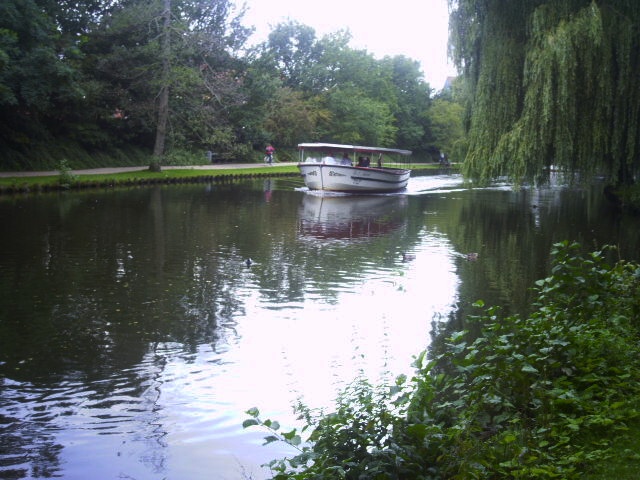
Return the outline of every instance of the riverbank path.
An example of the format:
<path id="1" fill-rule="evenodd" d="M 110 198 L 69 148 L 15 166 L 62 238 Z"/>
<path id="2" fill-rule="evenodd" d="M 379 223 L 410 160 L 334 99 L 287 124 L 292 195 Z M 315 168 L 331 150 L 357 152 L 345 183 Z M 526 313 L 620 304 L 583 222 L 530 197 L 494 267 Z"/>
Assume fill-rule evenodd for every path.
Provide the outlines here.
<path id="1" fill-rule="evenodd" d="M 235 169 L 258 168 L 270 169 L 270 165 L 255 163 L 228 163 L 224 164 L 211 164 L 191 166 L 162 166 L 162 170 L 175 170 L 182 169 L 201 170 L 205 171 L 210 170 L 226 170 Z M 141 171 L 147 170 L 149 166 L 134 166 L 132 167 L 115 167 L 88 169 L 72 170 L 71 173 L 77 175 L 111 174 L 118 173 Z M 11 172 L 0 172 L 0 177 L 25 177 L 48 176 L 55 176 L 60 175 L 60 171 L 55 170 L 51 171 L 33 171 Z M 296 166 L 297 162 L 283 162 L 276 163 L 272 166 Z"/>

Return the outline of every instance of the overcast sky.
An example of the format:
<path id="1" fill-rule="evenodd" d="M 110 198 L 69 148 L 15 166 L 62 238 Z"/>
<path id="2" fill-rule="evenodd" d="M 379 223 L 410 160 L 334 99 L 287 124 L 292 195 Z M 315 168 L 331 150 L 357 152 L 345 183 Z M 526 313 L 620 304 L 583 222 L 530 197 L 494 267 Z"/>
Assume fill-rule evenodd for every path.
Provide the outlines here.
<path id="1" fill-rule="evenodd" d="M 448 21 L 447 0 L 391 0 L 383 1 L 361 0 L 245 0 L 248 8 L 244 23 L 257 28 L 251 43 L 257 43 L 264 40 L 273 26 L 291 19 L 314 28 L 318 37 L 347 27 L 352 35 L 351 47 L 365 49 L 377 58 L 381 58 L 386 55 L 404 55 L 420 62 L 426 79 L 432 88 L 440 91 L 448 75 L 455 75 L 455 69 L 447 59 Z M 240 5 L 243 0 L 236 0 Z"/>

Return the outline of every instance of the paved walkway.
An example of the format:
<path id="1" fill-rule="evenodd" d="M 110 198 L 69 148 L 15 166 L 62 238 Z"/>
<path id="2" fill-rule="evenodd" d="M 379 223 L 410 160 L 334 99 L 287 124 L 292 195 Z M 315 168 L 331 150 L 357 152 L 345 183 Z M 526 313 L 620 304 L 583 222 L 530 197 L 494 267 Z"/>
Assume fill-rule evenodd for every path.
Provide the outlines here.
<path id="1" fill-rule="evenodd" d="M 162 166 L 163 170 L 181 169 L 204 170 L 220 170 L 254 168 L 263 168 L 267 169 L 271 166 L 257 163 L 227 163 L 225 164 L 210 164 L 194 166 Z M 72 173 L 78 175 L 103 174 L 108 174 L 139 171 L 147 170 L 148 166 L 116 167 L 78 170 L 72 170 Z M 23 177 L 46 176 L 56 176 L 61 173 L 57 170 L 53 171 L 5 172 L 0 172 L 0 177 Z M 292 162 L 275 163 L 274 166 L 294 166 L 298 163 Z"/>

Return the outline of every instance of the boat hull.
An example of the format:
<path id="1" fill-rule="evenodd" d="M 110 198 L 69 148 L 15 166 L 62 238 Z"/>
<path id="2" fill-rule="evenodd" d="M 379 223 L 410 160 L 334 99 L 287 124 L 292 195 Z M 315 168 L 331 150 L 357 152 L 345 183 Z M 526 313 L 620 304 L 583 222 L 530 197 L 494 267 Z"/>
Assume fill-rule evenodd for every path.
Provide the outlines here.
<path id="1" fill-rule="evenodd" d="M 400 191 L 406 188 L 409 180 L 411 171 L 407 169 L 393 168 L 380 168 L 358 167 L 320 163 L 300 163 L 298 167 L 306 185 L 311 190 L 319 190 L 339 192 L 361 192 L 379 193 Z"/>

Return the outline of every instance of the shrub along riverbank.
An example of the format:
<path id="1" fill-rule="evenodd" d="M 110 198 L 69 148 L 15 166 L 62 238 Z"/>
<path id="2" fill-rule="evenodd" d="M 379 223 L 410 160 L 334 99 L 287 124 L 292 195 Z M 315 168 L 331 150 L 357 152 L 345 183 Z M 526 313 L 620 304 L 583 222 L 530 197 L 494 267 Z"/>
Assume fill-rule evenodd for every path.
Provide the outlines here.
<path id="1" fill-rule="evenodd" d="M 296 430 L 284 432 L 276 421 L 261 419 L 258 409 L 250 409 L 244 427 L 261 426 L 269 431 L 266 442 L 284 441 L 298 449 L 299 456 L 270 463 L 275 479 L 517 479 L 636 479 L 640 470 L 640 359 L 638 355 L 640 306 L 640 265 L 623 261 L 608 263 L 612 249 L 583 254 L 579 245 L 565 242 L 554 245 L 551 275 L 535 283 L 537 299 L 529 315 L 503 316 L 498 308 L 477 304 L 479 314 L 466 320 L 466 330 L 450 334 L 441 350 L 421 355 L 416 362 L 416 373 L 413 379 L 398 378 L 396 385 L 384 388 L 373 386 L 363 379 L 355 381 L 338 399 L 336 412 L 320 414 L 300 405 L 300 418 L 311 433 L 305 444 Z"/>

